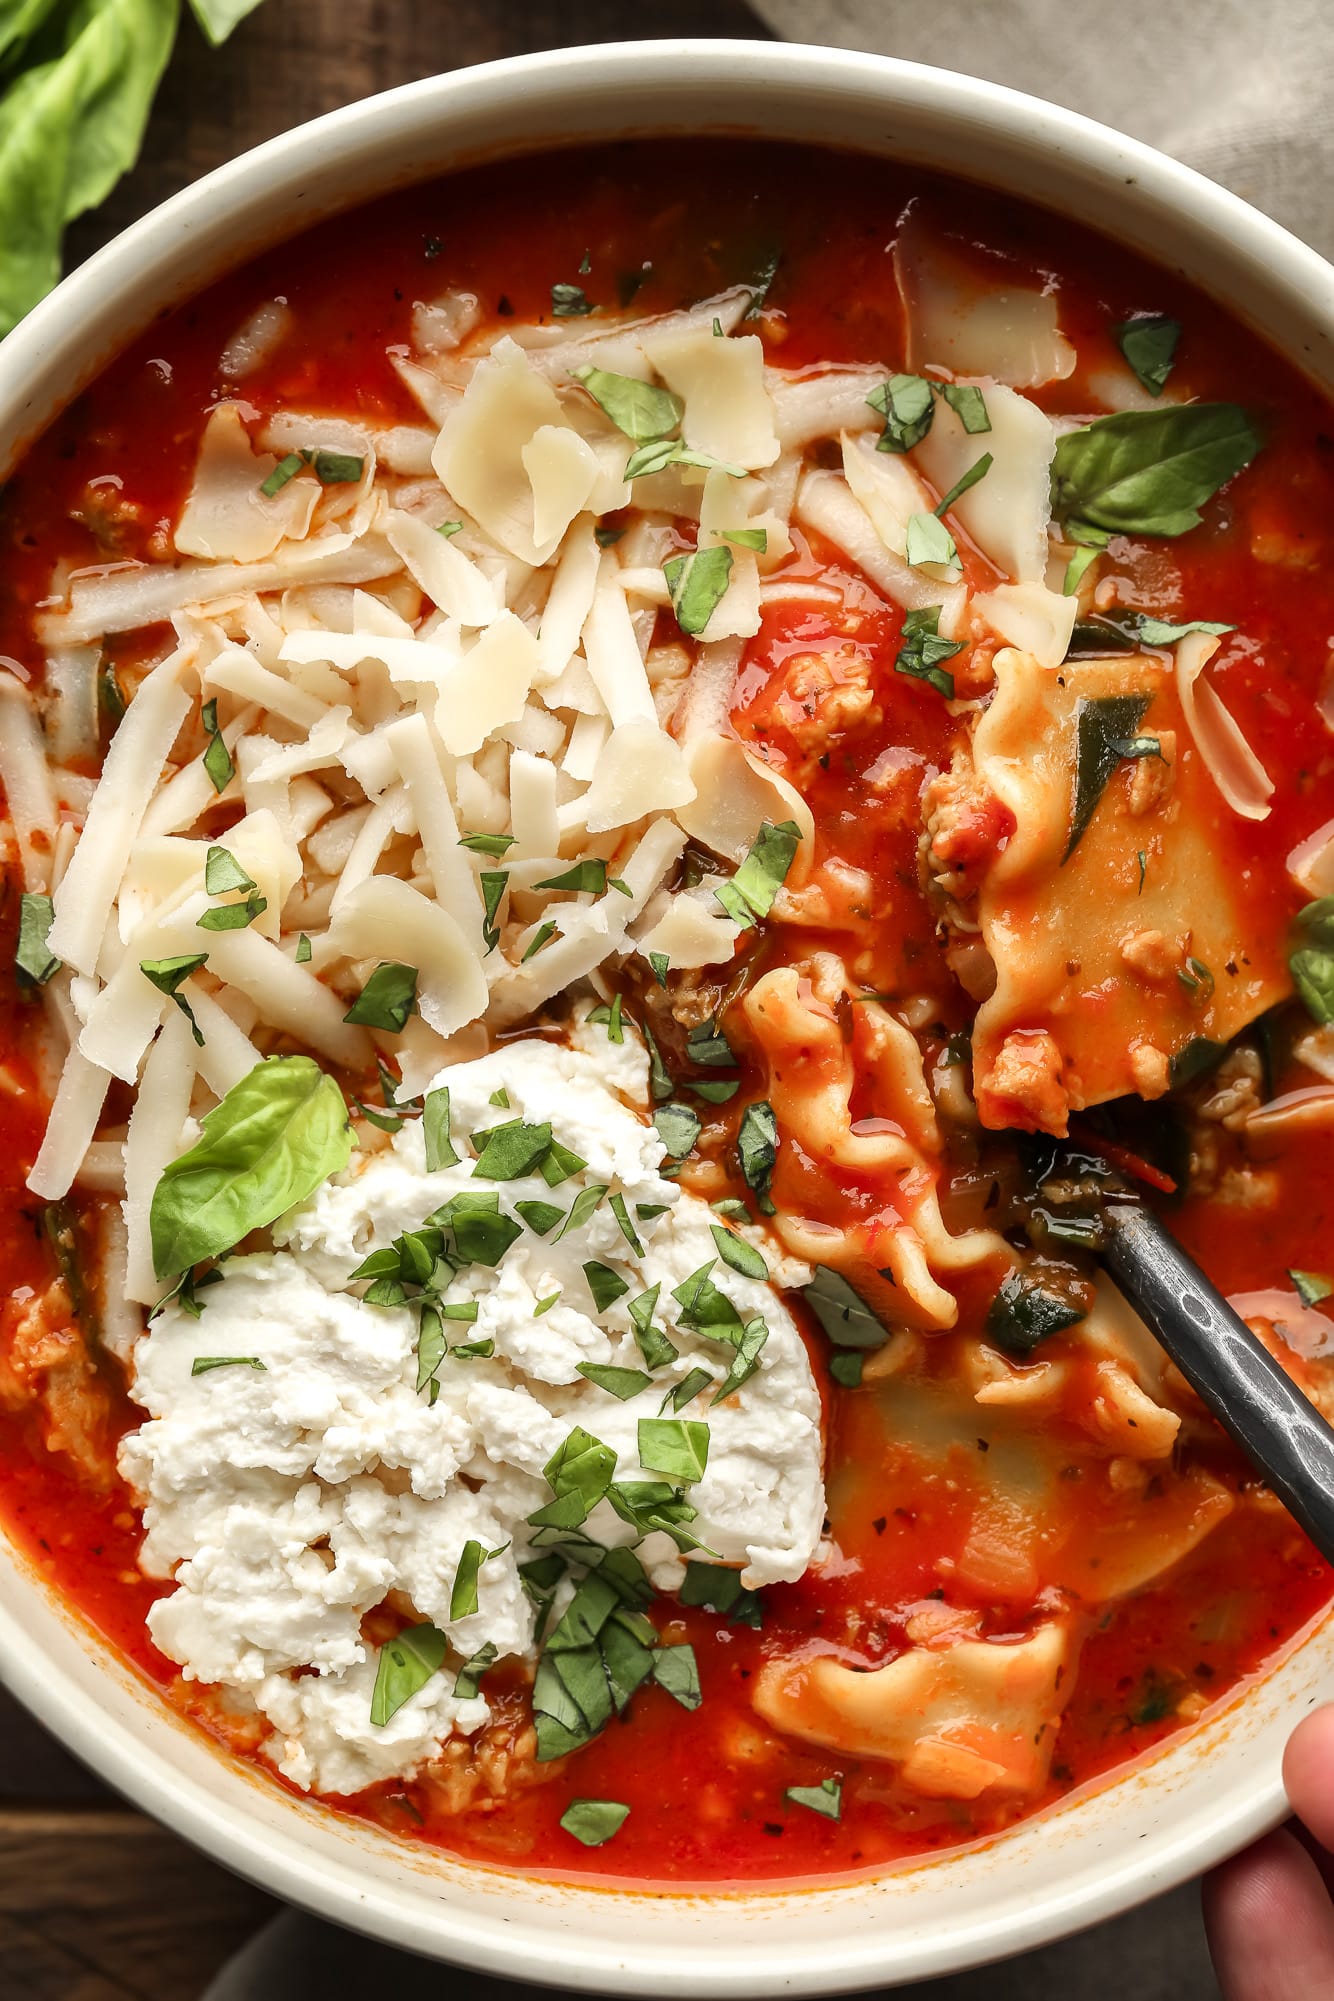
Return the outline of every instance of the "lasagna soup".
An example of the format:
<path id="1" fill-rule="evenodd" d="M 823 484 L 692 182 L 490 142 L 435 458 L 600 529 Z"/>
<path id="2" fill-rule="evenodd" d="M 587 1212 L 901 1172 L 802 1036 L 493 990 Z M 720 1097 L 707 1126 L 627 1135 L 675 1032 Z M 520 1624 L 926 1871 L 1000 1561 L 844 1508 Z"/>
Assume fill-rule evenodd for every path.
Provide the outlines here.
<path id="1" fill-rule="evenodd" d="M 31 447 L 0 512 L 0 780 L 6 794 L 0 1515 L 35 1570 L 196 1726 L 295 1794 L 486 1865 L 678 1888 L 846 1877 L 987 1836 L 1090 1787 L 1226 1701 L 1325 1609 L 1329 1572 L 1096 1264 L 1108 1173 L 1152 1203 L 1317 1405 L 1334 1409 L 1334 1142 L 1334 446 L 1316 393 L 1214 303 L 1088 232 L 971 187 L 883 163 L 726 141 L 635 145 L 477 170 L 316 228 L 157 322 Z"/>

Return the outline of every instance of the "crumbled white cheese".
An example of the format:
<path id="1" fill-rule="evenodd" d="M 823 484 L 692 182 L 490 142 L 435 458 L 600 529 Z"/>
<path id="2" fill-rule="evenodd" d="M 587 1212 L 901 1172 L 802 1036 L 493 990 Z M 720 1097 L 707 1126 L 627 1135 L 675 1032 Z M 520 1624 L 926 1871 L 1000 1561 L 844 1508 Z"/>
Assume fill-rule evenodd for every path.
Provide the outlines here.
<path id="1" fill-rule="evenodd" d="M 341 1793 L 420 1767 L 451 1732 L 472 1733 L 489 1715 L 484 1698 L 455 1703 L 448 1664 L 382 1728 L 368 1721 L 376 1661 L 360 1622 L 387 1597 L 440 1628 L 463 1659 L 489 1641 L 505 1656 L 531 1651 L 534 1619 L 517 1568 L 534 1552 L 527 1517 L 551 1498 L 542 1470 L 577 1423 L 617 1452 L 617 1479 L 641 1480 L 636 1428 L 695 1367 L 721 1382 L 734 1356 L 729 1348 L 682 1328 L 671 1288 L 717 1257 L 713 1212 L 660 1173 L 664 1149 L 645 1113 L 648 1062 L 633 1029 L 619 1045 L 585 1022 L 572 1050 L 533 1037 L 445 1071 L 458 1164 L 427 1174 L 422 1124 L 416 1119 L 274 1227 L 277 1250 L 229 1259 L 198 1320 L 170 1304 L 136 1349 L 135 1395 L 149 1417 L 122 1447 L 122 1467 L 145 1506 L 144 1568 L 176 1583 L 149 1615 L 154 1640 L 188 1675 L 244 1692 L 275 1727 L 268 1752 L 295 1784 Z M 757 1373 L 721 1406 L 698 1396 L 681 1415 L 710 1425 L 709 1463 L 688 1497 L 700 1513 L 691 1530 L 753 1586 L 801 1575 L 818 1544 L 823 1514 L 819 1404 L 801 1337 L 773 1289 L 716 1261 L 712 1275 L 745 1322 L 760 1313 L 770 1329 Z M 459 1194 L 495 1190 L 505 1215 L 534 1200 L 568 1211 L 582 1189 L 597 1185 L 623 1196 L 643 1257 L 626 1240 L 608 1199 L 565 1235 L 524 1230 L 495 1266 L 466 1265 L 449 1285 L 449 1302 L 476 1301 L 477 1320 L 447 1323 L 453 1345 L 492 1340 L 493 1356 L 446 1358 L 435 1404 L 417 1390 L 416 1308 L 368 1306 L 347 1283 L 360 1263 Z M 512 1120 L 542 1123 L 587 1164 L 553 1189 L 538 1172 L 504 1183 L 476 1179 L 467 1135 Z M 626 1302 L 660 1283 L 655 1319 L 681 1353 L 624 1403 L 578 1374 L 581 1362 L 643 1367 Z M 477 1611 L 450 1618 L 456 1566 L 470 1539 L 492 1554 L 480 1567 Z M 638 1545 L 651 1579 L 662 1590 L 680 1585 L 682 1558 L 661 1533 Z M 595 1259 L 622 1276 L 629 1291 L 599 1313 L 583 1266 Z M 635 1541 L 635 1531 L 602 1501 L 586 1531 L 606 1546 Z M 264 1365 L 192 1371 L 201 1357 L 238 1356 Z"/>

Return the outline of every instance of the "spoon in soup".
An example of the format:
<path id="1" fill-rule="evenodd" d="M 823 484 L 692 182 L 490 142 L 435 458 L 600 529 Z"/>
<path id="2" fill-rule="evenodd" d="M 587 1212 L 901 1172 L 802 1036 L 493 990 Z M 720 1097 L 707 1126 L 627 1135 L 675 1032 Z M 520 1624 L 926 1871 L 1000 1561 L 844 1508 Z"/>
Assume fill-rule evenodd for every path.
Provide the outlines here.
<path id="1" fill-rule="evenodd" d="M 1208 1409 L 1259 1470 L 1326 1560 L 1334 1564 L 1334 1430 L 1247 1326 L 1199 1266 L 1107 1164 L 1081 1148 L 1064 1163 L 1074 1173 L 1087 1173 L 1091 1164 L 1104 1178 L 1099 1259 Z"/>

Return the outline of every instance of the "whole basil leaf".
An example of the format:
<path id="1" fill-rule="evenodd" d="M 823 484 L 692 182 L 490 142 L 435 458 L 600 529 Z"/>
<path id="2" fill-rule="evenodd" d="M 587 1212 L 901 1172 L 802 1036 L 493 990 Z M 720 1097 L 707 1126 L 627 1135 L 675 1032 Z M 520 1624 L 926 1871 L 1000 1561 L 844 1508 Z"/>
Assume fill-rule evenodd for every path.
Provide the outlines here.
<path id="1" fill-rule="evenodd" d="M 202 1121 L 202 1137 L 195 1146 L 167 1167 L 154 1193 L 149 1213 L 155 1272 L 163 1279 L 231 1249 L 253 1230 L 268 1225 L 348 1164 L 353 1142 L 346 1105 L 337 1084 L 308 1056 L 266 1058 L 244 1077 Z"/>
<path id="2" fill-rule="evenodd" d="M 1176 537 L 1200 524 L 1200 507 L 1257 454 L 1263 440 L 1246 412 L 1234 404 L 1212 403 L 1118 412 L 1061 437 L 1051 469 L 1052 515 L 1062 523 L 1077 522 L 1112 534 Z"/>

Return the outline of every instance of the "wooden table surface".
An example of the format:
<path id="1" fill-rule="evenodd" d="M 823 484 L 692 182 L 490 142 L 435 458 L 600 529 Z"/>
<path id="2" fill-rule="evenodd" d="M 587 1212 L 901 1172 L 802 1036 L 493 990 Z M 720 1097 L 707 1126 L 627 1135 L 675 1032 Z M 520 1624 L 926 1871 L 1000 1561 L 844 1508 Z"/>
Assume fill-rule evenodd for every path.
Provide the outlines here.
<path id="1" fill-rule="evenodd" d="M 187 18 L 157 100 L 140 163 L 99 211 L 76 224 L 68 243 L 69 262 L 77 261 L 157 203 L 232 156 L 313 116 L 394 85 L 475 63 L 559 46 L 673 35 L 764 35 L 742 0 L 492 0 L 267 0 L 220 51 L 210 50 Z M 271 1913 L 272 1903 L 124 1805 L 62 1752 L 22 1710 L 0 1697 L 0 1998 L 53 2001 L 195 2001 L 216 1969 Z"/>

